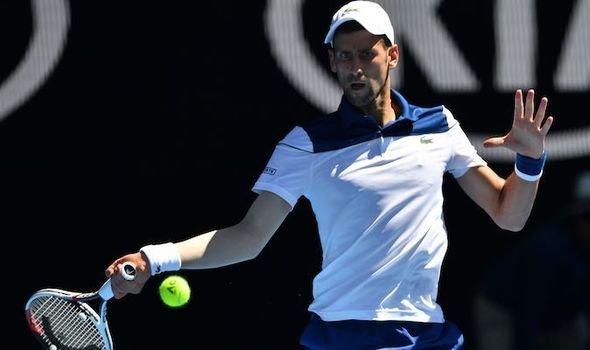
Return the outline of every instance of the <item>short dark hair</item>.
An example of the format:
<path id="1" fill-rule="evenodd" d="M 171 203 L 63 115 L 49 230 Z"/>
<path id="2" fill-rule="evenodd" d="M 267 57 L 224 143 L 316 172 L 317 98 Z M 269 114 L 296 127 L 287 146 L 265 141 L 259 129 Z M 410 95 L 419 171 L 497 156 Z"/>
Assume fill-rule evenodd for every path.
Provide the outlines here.
<path id="1" fill-rule="evenodd" d="M 356 21 L 352 20 L 343 23 L 339 26 L 338 27 L 335 32 L 333 37 L 335 38 L 337 34 L 342 33 L 351 33 L 357 31 L 366 30 L 361 24 Z M 391 42 L 387 36 L 383 34 L 384 35 L 378 35 L 382 40 L 383 38 L 384 43 L 387 47 L 391 47 L 392 43 Z"/>

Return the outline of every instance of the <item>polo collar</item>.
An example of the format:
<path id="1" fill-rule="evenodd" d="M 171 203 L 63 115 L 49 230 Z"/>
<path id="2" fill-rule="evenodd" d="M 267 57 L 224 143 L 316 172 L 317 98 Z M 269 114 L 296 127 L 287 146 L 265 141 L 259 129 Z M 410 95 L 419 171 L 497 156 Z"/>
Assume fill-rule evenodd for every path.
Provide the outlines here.
<path id="1" fill-rule="evenodd" d="M 382 127 L 376 123 L 374 119 L 369 115 L 363 113 L 349 102 L 343 94 L 338 110 L 338 112 L 344 127 L 379 129 L 397 129 L 403 126 L 407 126 L 417 120 L 417 116 L 412 114 L 410 111 L 410 107 L 406 99 L 398 92 L 392 89 L 391 94 L 392 98 L 397 102 L 401 109 L 401 115 L 397 116 L 395 120 Z"/>

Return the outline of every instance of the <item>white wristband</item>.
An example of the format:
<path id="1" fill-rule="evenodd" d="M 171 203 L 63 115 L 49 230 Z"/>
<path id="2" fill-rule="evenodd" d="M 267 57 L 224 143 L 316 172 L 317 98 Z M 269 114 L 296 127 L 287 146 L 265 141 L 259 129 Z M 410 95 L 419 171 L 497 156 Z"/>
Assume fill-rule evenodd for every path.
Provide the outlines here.
<path id="1" fill-rule="evenodd" d="M 181 260 L 179 252 L 173 243 L 163 243 L 165 244 L 153 245 L 146 245 L 139 250 L 145 254 L 150 264 L 152 276 L 163 272 L 172 271 L 177 271 L 181 269 Z"/>
<path id="2" fill-rule="evenodd" d="M 520 171 L 516 165 L 514 166 L 514 170 L 517 176 L 526 181 L 532 182 L 540 179 L 543 173 L 543 170 L 541 170 L 538 174 L 534 175 L 530 175 Z"/>

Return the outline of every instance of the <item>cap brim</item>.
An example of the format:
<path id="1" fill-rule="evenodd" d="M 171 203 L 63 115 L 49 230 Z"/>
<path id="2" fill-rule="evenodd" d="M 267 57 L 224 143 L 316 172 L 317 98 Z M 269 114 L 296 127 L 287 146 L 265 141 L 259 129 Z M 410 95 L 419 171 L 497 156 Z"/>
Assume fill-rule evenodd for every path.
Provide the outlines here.
<path id="1" fill-rule="evenodd" d="M 339 27 L 342 24 L 346 22 L 353 21 L 357 21 L 353 18 L 349 17 L 343 17 L 331 25 L 329 31 L 326 36 L 324 42 L 324 44 L 331 44 L 333 40 L 334 35 L 336 31 Z"/>

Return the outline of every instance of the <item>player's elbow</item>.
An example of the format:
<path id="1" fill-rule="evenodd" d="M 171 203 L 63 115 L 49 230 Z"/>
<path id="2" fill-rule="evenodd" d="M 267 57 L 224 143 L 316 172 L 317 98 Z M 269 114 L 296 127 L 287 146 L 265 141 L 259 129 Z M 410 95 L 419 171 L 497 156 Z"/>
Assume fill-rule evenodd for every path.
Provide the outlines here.
<path id="1" fill-rule="evenodd" d="M 524 229 L 527 220 L 526 219 L 516 218 L 497 218 L 494 220 L 498 227 L 502 229 L 507 231 L 518 232 Z"/>
<path id="2" fill-rule="evenodd" d="M 242 257 L 243 261 L 252 260 L 258 257 L 262 251 L 264 246 L 263 245 L 255 244 L 247 244 L 249 245 L 243 247 L 242 252 Z"/>
<path id="3" fill-rule="evenodd" d="M 241 234 L 240 244 L 242 251 L 242 257 L 246 260 L 251 260 L 256 258 L 260 255 L 264 248 L 270 240 L 271 235 L 266 232 L 258 227 L 250 225 L 243 225 L 241 230 L 242 236 Z"/>
<path id="4" fill-rule="evenodd" d="M 261 248 L 255 249 L 251 249 L 246 257 L 246 260 L 253 260 L 257 258 L 261 253 L 263 249 L 262 250 L 262 246 Z"/>
<path id="5" fill-rule="evenodd" d="M 513 225 L 498 225 L 501 229 L 514 232 L 518 232 L 524 229 L 525 225 L 524 224 L 520 225 L 516 225 L 512 224 Z"/>
<path id="6" fill-rule="evenodd" d="M 497 226 L 502 229 L 508 231 L 516 232 L 520 231 L 524 229 L 529 217 L 530 211 L 518 210 L 514 210 L 508 209 L 501 207 L 497 207 L 492 210 L 489 210 L 488 213 L 490 217 Z"/>

